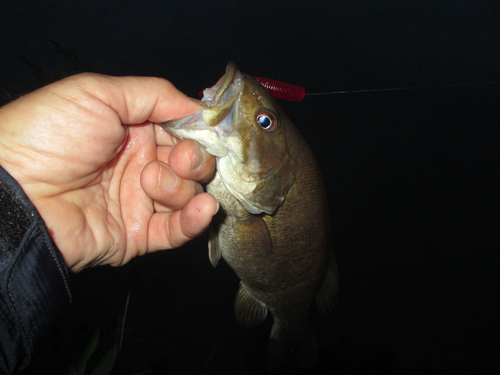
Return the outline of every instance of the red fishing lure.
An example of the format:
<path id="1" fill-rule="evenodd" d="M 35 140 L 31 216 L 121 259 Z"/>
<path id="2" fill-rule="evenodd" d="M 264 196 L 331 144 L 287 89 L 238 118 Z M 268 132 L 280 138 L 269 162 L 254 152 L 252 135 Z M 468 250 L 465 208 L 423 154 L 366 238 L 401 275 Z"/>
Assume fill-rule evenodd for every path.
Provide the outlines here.
<path id="1" fill-rule="evenodd" d="M 301 101 L 305 96 L 305 89 L 301 86 L 291 84 L 271 79 L 260 77 L 254 77 L 253 78 L 263 85 L 270 93 L 273 97 L 286 100 L 293 101 Z"/>
<path id="2" fill-rule="evenodd" d="M 305 96 L 305 89 L 301 86 L 291 84 L 271 79 L 260 77 L 253 76 L 253 78 L 263 85 L 269 92 L 273 97 L 286 100 L 293 101 L 301 101 Z M 202 99 L 203 97 L 203 92 L 198 93 Z"/>

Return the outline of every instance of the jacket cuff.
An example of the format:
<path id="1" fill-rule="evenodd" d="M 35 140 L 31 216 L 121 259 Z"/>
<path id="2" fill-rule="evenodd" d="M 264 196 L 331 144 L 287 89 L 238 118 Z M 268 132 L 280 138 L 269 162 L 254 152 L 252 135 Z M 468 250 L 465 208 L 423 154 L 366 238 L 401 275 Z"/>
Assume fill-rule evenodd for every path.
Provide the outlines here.
<path id="1" fill-rule="evenodd" d="M 58 315 L 71 301 L 71 292 L 69 286 L 69 275 L 61 254 L 54 243 L 43 220 L 18 183 L 0 166 L 0 333 L 0 373 L 9 373 L 26 367 L 36 347 L 53 326 Z"/>

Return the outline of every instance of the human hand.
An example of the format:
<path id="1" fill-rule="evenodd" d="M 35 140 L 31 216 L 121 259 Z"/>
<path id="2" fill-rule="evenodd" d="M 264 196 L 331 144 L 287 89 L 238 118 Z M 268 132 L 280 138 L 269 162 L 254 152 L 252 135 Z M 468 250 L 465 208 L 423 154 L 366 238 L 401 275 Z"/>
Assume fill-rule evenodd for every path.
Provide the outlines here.
<path id="1" fill-rule="evenodd" d="M 101 264 L 122 265 L 135 256 L 159 250 L 178 247 L 205 230 L 218 208 L 215 197 L 203 192 L 201 184 L 212 176 L 215 166 L 214 158 L 193 141 L 179 142 L 160 127 L 157 123 L 189 115 L 203 108 L 177 90 L 170 82 L 159 78 L 114 77 L 85 73 L 64 79 L 26 95 L 0 108 L 0 163 L 19 183 L 44 220 L 55 243 L 60 250 L 68 267 L 75 272 L 87 267 Z"/>

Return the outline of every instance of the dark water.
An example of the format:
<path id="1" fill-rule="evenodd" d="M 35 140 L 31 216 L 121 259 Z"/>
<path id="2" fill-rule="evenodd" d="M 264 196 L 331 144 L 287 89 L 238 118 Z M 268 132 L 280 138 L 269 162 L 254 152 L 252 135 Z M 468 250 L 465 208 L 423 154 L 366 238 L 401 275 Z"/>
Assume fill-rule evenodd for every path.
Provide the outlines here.
<path id="1" fill-rule="evenodd" d="M 500 348 L 498 324 L 500 268 L 498 225 L 498 106 L 499 86 L 489 87 L 423 91 L 314 99 L 300 104 L 283 103 L 285 108 L 312 145 L 321 165 L 330 195 L 335 246 L 341 277 L 341 290 L 338 306 L 332 316 L 322 317 L 313 311 L 312 318 L 321 348 L 320 365 L 314 374 L 464 374 L 471 373 L 494 374 L 499 367 L 497 354 Z M 136 259 L 122 268 L 103 267 L 87 270 L 74 276 L 75 303 L 61 323 L 58 339 L 47 348 L 61 350 L 61 336 L 70 341 L 85 342 L 97 327 L 101 327 L 101 341 L 90 366 L 108 351 L 119 335 L 127 292 L 130 296 L 122 347 L 113 374 L 132 374 L 147 370 L 160 374 L 261 374 L 264 368 L 263 358 L 271 321 L 259 327 L 243 328 L 234 319 L 233 306 L 238 280 L 223 261 L 215 270 L 208 261 L 205 236 L 183 248 Z M 59 353 L 42 357 L 32 374 L 53 373 L 44 367 L 71 356 Z M 338 107 L 328 115 L 320 108 Z"/>
<path id="2" fill-rule="evenodd" d="M 282 106 L 312 146 L 322 168 L 330 198 L 336 254 L 342 279 L 338 307 L 330 317 L 312 316 L 321 349 L 319 374 L 499 374 L 500 248 L 499 155 L 500 89 L 498 85 L 488 85 L 307 97 L 301 103 L 282 102 Z M 5 1 L 0 3 L 0 102 L 57 78 L 62 73 L 75 73 L 75 60 L 100 73 L 118 75 L 148 75 L 165 77 L 191 96 L 216 82 L 231 59 L 246 73 L 304 85 L 307 92 L 495 81 L 500 79 L 500 9 L 497 1 L 447 0 L 394 1 L 340 0 L 313 5 L 307 2 L 220 2 L 94 1 Z M 34 362 L 29 374 L 62 373 L 63 364 L 80 356 L 96 329 L 100 326 L 100 341 L 88 367 L 94 367 L 119 338 L 127 296 L 130 291 L 123 343 L 113 374 L 136 374 L 149 370 L 156 374 L 261 374 L 270 322 L 255 328 L 238 327 L 232 310 L 238 281 L 223 261 L 215 270 L 208 261 L 205 237 L 184 248 L 142 257 L 119 269 L 104 267 L 87 270 L 73 277 L 74 305 L 61 319 L 54 335 Z M 51 40 L 77 55 L 76 59 L 57 50 Z"/>

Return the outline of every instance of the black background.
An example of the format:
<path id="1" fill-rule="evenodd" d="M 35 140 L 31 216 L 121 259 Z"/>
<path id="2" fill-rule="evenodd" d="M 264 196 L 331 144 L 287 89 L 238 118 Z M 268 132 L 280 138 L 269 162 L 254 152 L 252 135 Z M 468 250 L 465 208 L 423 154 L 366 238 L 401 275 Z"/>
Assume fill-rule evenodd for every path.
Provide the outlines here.
<path id="1" fill-rule="evenodd" d="M 328 318 L 312 315 L 321 346 L 320 374 L 495 374 L 500 371 L 499 308 L 500 263 L 499 244 L 499 83 L 487 84 L 310 96 L 299 102 L 280 103 L 310 144 L 324 172 L 332 211 L 335 246 L 341 277 L 341 292 L 336 312 Z M 162 76 L 191 96 L 216 82 L 229 60 L 234 60 L 243 72 L 303 85 L 308 93 L 352 90 L 494 82 L 500 80 L 500 4 L 496 1 L 450 0 L 401 1 L 397 0 L 271 1 L 15 1 L 2 0 L 0 7 L 0 103 L 67 74 L 87 69 L 104 74 Z M 75 302 L 59 323 L 58 332 L 47 345 L 45 353 L 35 359 L 30 373 L 50 373 L 71 357 L 63 351 L 79 340 L 84 343 L 96 327 L 101 327 L 101 338 L 91 366 L 111 347 L 121 326 L 126 297 L 130 293 L 123 348 L 115 367 L 115 374 L 134 374 L 148 370 L 160 374 L 262 374 L 262 358 L 271 322 L 256 328 L 238 327 L 232 309 L 238 281 L 224 262 L 213 270 L 207 256 L 205 236 L 182 249 L 139 257 L 123 268 L 100 267 L 72 276 Z"/>

